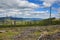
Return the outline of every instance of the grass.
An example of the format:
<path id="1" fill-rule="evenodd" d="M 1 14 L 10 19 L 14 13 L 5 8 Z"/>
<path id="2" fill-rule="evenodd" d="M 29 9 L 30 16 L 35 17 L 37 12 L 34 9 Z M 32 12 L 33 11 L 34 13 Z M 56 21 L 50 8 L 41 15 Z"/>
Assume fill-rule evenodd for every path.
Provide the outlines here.
<path id="1" fill-rule="evenodd" d="M 10 39 L 8 40 L 12 39 L 10 38 L 13 37 L 13 36 L 18 34 L 19 33 L 10 28 L 0 28 L 0 30 L 5 30 L 7 32 L 0 33 L 0 39 L 4 39 L 2 40 L 6 39 Z"/>
<path id="2" fill-rule="evenodd" d="M 40 35 L 41 33 L 41 31 L 36 31 L 32 34 L 36 35 Z"/>

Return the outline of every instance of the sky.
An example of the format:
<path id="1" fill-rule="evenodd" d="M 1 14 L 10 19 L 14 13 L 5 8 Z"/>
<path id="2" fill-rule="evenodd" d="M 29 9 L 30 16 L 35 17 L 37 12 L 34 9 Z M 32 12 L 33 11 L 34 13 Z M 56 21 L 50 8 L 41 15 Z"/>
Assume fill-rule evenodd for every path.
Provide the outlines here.
<path id="1" fill-rule="evenodd" d="M 52 10 L 51 11 L 52 15 L 51 13 L 52 17 L 54 17 L 59 18 L 60 8 L 60 0 L 0 0 L 0 17 L 13 17 L 26 18 L 41 18 L 46 19 L 44 18 L 49 18 L 50 10 L 50 6 Z"/>

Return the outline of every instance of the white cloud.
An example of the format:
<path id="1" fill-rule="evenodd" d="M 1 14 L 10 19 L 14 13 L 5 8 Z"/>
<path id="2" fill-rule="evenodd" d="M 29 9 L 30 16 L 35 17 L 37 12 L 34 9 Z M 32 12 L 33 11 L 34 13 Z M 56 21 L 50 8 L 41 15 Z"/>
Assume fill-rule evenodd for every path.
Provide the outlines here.
<path id="1" fill-rule="evenodd" d="M 36 8 L 40 6 L 33 3 L 31 3 L 25 0 L 21 1 L 23 0 L 0 0 L 0 8 L 19 8 L 17 9 L 22 8 Z"/>
<path id="2" fill-rule="evenodd" d="M 58 10 L 58 13 L 60 13 L 60 8 L 56 9 Z"/>
<path id="3" fill-rule="evenodd" d="M 44 1 L 43 4 L 45 7 L 49 7 L 53 5 L 54 3 L 60 1 L 58 0 L 42 0 L 40 1 Z"/>
<path id="4" fill-rule="evenodd" d="M 48 11 L 48 10 L 46 11 L 35 11 L 31 13 L 42 14 L 49 12 Z"/>
<path id="5" fill-rule="evenodd" d="M 6 10 L 0 9 L 0 12 L 2 12 Z"/>
<path id="6" fill-rule="evenodd" d="M 39 8 L 40 6 L 36 4 L 29 2 L 26 0 L 0 0 L 0 17 L 5 16 L 6 16 L 6 12 L 8 16 L 15 16 L 16 14 L 16 17 L 26 17 L 33 18 L 31 17 L 40 18 L 48 18 L 49 16 L 49 15 L 48 11 L 38 11 L 32 12 L 35 8 Z M 41 0 L 45 2 L 43 3 L 44 7 L 49 7 L 56 1 L 58 0 Z M 51 14 L 54 16 L 56 14 Z M 1 14 L 2 13 L 4 14 Z"/>
<path id="7" fill-rule="evenodd" d="M 30 16 L 32 14 L 25 14 L 26 16 Z"/>
<path id="8" fill-rule="evenodd" d="M 52 9 L 56 11 L 56 15 L 54 15 L 58 18 L 60 18 L 60 7 L 58 8 L 54 8 Z"/>
<path id="9" fill-rule="evenodd" d="M 58 14 L 57 12 L 57 17 L 60 18 L 60 8 L 58 8 L 57 10 Z"/>
<path id="10" fill-rule="evenodd" d="M 24 18 L 28 18 L 26 17 L 31 18 L 49 18 L 49 16 L 48 11 L 31 11 L 33 12 L 28 13 L 30 12 L 26 12 L 24 16 Z"/>
<path id="11" fill-rule="evenodd" d="M 46 2 L 43 3 L 44 7 L 50 7 L 52 5 L 50 3 Z"/>
<path id="12" fill-rule="evenodd" d="M 30 15 L 32 16 L 32 14 L 34 18 L 41 18 L 46 19 L 44 18 L 49 18 L 50 15 L 48 11 L 34 11 L 36 12 L 32 12 Z M 51 16 L 52 17 L 57 17 L 56 14 L 52 13 Z"/>
<path id="13" fill-rule="evenodd" d="M 9 16 L 14 16 L 16 15 L 14 14 L 19 15 L 23 17 L 23 15 L 30 15 L 28 13 L 36 8 L 40 7 L 39 6 L 39 5 L 32 3 L 31 3 L 26 0 L 0 0 L 0 15 L 5 16 L 7 14 Z M 1 15 L 1 13 L 2 13 L 2 14 Z"/>
<path id="14" fill-rule="evenodd" d="M 23 12 L 17 9 L 9 9 L 11 10 L 6 10 L 5 9 L 6 13 L 4 11 L 4 14 L 0 14 L 0 17 L 5 17 L 6 15 L 9 16 L 15 17 L 19 17 L 28 18 L 26 17 L 31 18 L 49 18 L 49 14 L 48 11 L 23 11 Z M 55 16 L 53 13 L 52 16 Z"/>

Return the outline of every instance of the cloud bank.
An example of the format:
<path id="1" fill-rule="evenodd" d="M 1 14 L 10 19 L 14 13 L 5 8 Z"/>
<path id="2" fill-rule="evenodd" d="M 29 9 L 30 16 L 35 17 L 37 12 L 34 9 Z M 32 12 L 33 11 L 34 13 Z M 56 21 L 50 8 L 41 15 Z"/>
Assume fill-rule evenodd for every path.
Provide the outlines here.
<path id="1" fill-rule="evenodd" d="M 22 17 L 27 18 L 27 17 L 31 18 L 35 17 L 33 18 L 48 18 L 49 17 L 49 13 L 47 9 L 47 11 L 33 11 L 36 9 L 42 7 L 38 4 L 30 2 L 27 0 L 0 0 L 0 17 L 6 17 L 7 14 L 7 16 L 18 17 Z M 41 0 L 39 1 L 43 1 L 43 5 L 42 3 L 43 7 L 48 7 L 52 6 L 55 2 L 58 2 L 56 3 L 60 2 L 60 0 L 57 1 L 58 0 Z M 59 12 L 60 9 L 58 9 L 58 11 L 59 13 L 60 11 Z M 55 16 L 55 14 L 51 14 L 54 16 Z M 60 5 L 60 4 L 59 3 L 59 5 Z M 46 16 L 43 16 L 44 15 Z"/>
<path id="2" fill-rule="evenodd" d="M 24 8 L 35 8 L 39 7 L 39 6 L 33 3 L 31 3 L 25 0 L 0 0 L 0 8 L 6 8 L 4 9 L 9 8 L 14 8 L 18 9 L 21 8 L 19 9 Z"/>

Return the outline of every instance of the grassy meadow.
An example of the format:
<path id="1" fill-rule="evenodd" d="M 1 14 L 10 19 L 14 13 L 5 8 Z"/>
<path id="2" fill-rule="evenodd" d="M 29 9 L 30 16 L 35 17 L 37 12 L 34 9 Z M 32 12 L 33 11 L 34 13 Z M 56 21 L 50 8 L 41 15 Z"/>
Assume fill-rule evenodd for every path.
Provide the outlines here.
<path id="1" fill-rule="evenodd" d="M 13 20 L 9 20 L 1 21 L 0 19 L 0 40 L 36 40 L 40 37 L 38 36 L 41 36 L 42 32 L 44 35 L 53 35 L 57 33 L 60 33 L 60 21 L 55 19 L 56 18 L 52 18 L 51 21 L 52 22 L 48 22 L 50 21 L 50 19 L 46 19 L 37 21 L 19 21 Z M 60 40 L 60 39 L 56 38 L 58 40 Z M 43 39 L 44 39 L 44 38 L 43 37 Z"/>
<path id="2" fill-rule="evenodd" d="M 35 26 L 37 27 L 33 26 L 31 26 L 27 27 L 29 26 L 25 27 L 12 27 L 0 28 L 0 40 L 19 40 L 17 39 L 22 40 L 37 40 L 42 33 L 49 34 L 47 35 L 52 35 L 57 33 L 60 32 L 60 25 L 58 26 L 59 25 L 56 25 L 52 26 Z M 57 40 L 58 40 L 58 39 L 57 38 Z"/>

